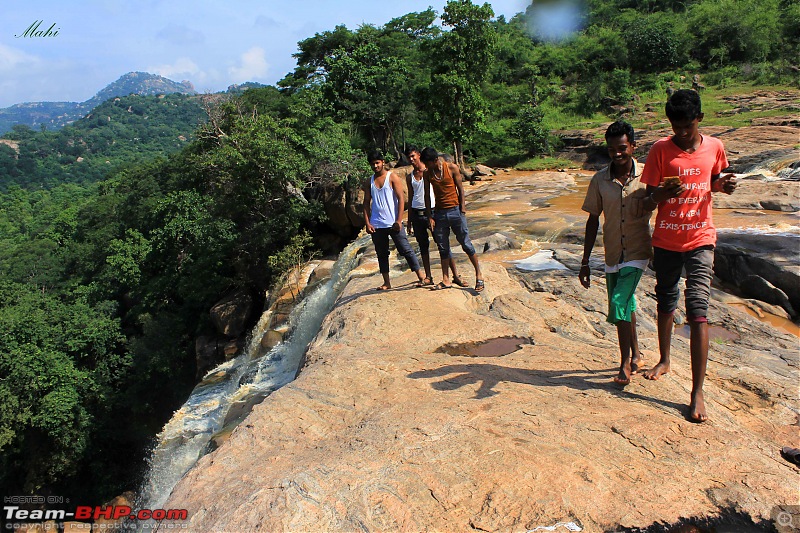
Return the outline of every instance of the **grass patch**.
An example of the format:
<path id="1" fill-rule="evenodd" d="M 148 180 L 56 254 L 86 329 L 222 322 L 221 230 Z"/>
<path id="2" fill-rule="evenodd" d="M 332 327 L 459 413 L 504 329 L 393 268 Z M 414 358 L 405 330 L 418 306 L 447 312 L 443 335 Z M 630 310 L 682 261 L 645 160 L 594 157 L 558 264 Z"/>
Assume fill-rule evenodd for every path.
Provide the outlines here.
<path id="1" fill-rule="evenodd" d="M 552 170 L 562 168 L 571 168 L 575 167 L 575 163 L 567 159 L 552 157 L 533 157 L 535 158 L 528 159 L 514 166 L 514 169 L 522 171 L 531 171 Z"/>

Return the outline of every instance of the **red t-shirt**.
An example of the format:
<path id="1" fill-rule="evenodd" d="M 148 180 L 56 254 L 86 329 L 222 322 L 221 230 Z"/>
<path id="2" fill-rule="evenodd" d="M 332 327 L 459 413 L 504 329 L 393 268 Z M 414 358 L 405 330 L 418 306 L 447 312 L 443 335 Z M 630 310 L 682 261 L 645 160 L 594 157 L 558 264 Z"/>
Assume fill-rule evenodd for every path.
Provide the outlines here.
<path id="1" fill-rule="evenodd" d="M 667 137 L 659 140 L 651 147 L 640 182 L 657 187 L 665 177 L 679 176 L 687 190 L 679 197 L 670 199 L 659 204 L 655 226 L 652 236 L 652 245 L 663 249 L 681 252 L 716 244 L 716 232 L 712 219 L 711 178 L 729 166 L 722 142 L 716 138 L 703 135 L 701 144 L 694 153 L 686 153 Z"/>

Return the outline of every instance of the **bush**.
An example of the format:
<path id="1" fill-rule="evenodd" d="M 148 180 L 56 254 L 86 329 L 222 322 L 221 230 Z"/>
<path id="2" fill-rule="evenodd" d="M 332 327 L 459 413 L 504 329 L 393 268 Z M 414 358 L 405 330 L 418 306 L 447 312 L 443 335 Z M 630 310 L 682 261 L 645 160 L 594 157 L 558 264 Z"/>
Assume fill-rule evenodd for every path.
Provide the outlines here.
<path id="1" fill-rule="evenodd" d="M 629 51 L 631 70 L 638 72 L 653 73 L 671 69 L 680 65 L 685 59 L 684 51 L 686 44 L 684 34 L 677 29 L 678 23 L 677 17 L 668 17 L 655 14 L 637 20 L 632 23 L 630 29 L 624 35 Z"/>
<path id="2" fill-rule="evenodd" d="M 735 0 L 705 0 L 690 7 L 688 13 L 688 27 L 693 29 L 694 39 L 690 54 L 708 68 L 722 67 L 728 64 L 752 61 L 760 62 L 767 59 L 780 48 L 780 14 L 777 0 L 751 0 L 747 2 Z"/>
<path id="3" fill-rule="evenodd" d="M 734 66 L 728 66 L 707 74 L 705 75 L 704 79 L 707 84 L 715 86 L 719 88 L 724 88 L 728 87 L 736 82 L 736 80 L 740 78 L 740 72 L 738 67 Z"/>

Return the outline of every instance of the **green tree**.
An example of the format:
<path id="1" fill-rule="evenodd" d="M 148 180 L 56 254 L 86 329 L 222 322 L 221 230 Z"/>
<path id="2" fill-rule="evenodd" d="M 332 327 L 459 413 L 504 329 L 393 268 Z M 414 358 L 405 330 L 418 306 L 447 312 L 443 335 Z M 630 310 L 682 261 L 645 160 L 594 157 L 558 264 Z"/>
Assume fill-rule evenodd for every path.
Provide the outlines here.
<path id="1" fill-rule="evenodd" d="M 450 0 L 445 7 L 441 18 L 444 25 L 450 27 L 450 31 L 444 33 L 433 43 L 430 56 L 435 63 L 431 66 L 430 107 L 434 120 L 447 140 L 453 143 L 456 161 L 461 167 L 465 167 L 463 145 L 470 140 L 475 131 L 482 128 L 485 121 L 487 104 L 483 94 L 483 84 L 487 79 L 496 41 L 496 32 L 490 22 L 494 14 L 488 2 L 479 7 L 468 0 Z"/>
<path id="2" fill-rule="evenodd" d="M 779 0 L 754 0 L 746 2 L 739 0 L 704 0 L 689 7 L 687 23 L 694 37 L 689 54 L 708 68 L 718 68 L 730 63 L 759 62 L 768 59 L 777 48 L 780 24 Z"/>

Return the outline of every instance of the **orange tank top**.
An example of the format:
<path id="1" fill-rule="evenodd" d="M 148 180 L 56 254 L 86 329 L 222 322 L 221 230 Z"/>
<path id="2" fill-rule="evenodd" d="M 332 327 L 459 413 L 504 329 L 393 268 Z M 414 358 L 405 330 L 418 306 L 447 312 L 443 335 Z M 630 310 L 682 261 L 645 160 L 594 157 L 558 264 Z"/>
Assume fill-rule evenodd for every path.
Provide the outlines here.
<path id="1" fill-rule="evenodd" d="M 453 178 L 450 172 L 448 162 L 442 162 L 443 166 L 441 177 L 437 177 L 433 169 L 427 169 L 426 173 L 433 190 L 435 201 L 435 206 L 437 210 L 453 208 L 460 205 L 457 189 Z"/>

